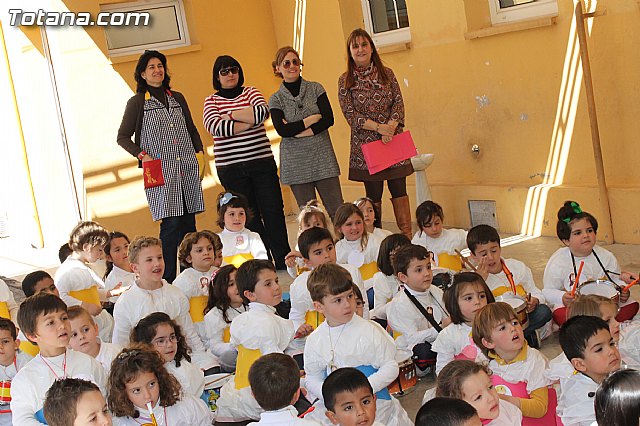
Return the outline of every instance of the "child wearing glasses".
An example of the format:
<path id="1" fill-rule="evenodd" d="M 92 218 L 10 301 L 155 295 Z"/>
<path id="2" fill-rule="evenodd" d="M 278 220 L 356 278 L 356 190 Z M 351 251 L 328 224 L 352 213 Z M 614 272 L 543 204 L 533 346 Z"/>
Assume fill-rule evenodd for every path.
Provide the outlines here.
<path id="1" fill-rule="evenodd" d="M 333 112 L 325 90 L 321 84 L 305 80 L 301 76 L 302 63 L 297 51 L 290 46 L 284 46 L 277 51 L 272 65 L 275 75 L 284 79 L 279 89 L 269 98 L 269 107 L 274 128 L 282 138 L 280 145 L 280 178 L 282 183 L 290 186 L 299 207 L 305 206 L 310 200 L 317 198 L 316 190 L 319 194 L 332 219 L 337 209 L 343 201 L 339 178 L 340 170 L 328 130 L 334 123 Z"/>
<path id="2" fill-rule="evenodd" d="M 191 363 L 190 349 L 182 334 L 180 326 L 166 314 L 162 312 L 155 312 L 140 320 L 133 330 L 131 335 L 133 343 L 139 343 L 151 345 L 162 356 L 165 367 L 179 382 L 185 394 L 189 394 L 199 398 L 203 395 L 205 382 L 203 372 L 198 367 Z"/>

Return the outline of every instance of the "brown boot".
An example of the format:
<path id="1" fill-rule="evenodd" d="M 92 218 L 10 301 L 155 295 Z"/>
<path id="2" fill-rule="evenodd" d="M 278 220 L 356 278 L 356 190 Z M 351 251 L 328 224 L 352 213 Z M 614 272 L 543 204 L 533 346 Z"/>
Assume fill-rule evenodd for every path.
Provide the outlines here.
<path id="1" fill-rule="evenodd" d="M 381 201 L 379 202 L 375 202 L 374 205 L 375 215 L 376 213 L 376 218 L 374 222 L 374 227 L 381 228 L 382 228 L 382 203 Z"/>
<path id="2" fill-rule="evenodd" d="M 390 198 L 392 203 L 397 225 L 399 228 L 401 233 L 405 235 L 410 239 L 412 238 L 412 230 L 411 213 L 409 201 L 409 196 L 402 196 L 404 197 Z"/>

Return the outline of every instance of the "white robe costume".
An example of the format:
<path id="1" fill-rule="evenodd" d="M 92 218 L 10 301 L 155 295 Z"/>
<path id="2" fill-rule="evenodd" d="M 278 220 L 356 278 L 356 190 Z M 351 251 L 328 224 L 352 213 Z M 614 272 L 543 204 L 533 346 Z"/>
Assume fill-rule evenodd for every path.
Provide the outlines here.
<path id="1" fill-rule="evenodd" d="M 298 418 L 296 409 L 291 405 L 279 410 L 263 412 L 260 416 L 260 421 L 248 423 L 251 425 L 262 425 L 266 426 L 270 425 L 277 426 L 307 426 L 320 425 L 321 423 L 309 420 Z"/>
<path id="2" fill-rule="evenodd" d="M 594 399 L 598 384 L 586 375 L 577 372 L 565 378 L 560 378 L 560 391 L 558 395 L 558 401 L 557 412 L 562 421 L 564 426 L 590 426 L 595 420 Z"/>
<path id="3" fill-rule="evenodd" d="M 219 268 L 212 266 L 208 271 L 204 272 L 199 271 L 191 267 L 184 270 L 174 279 L 173 284 L 183 292 L 189 301 L 191 308 L 192 299 L 203 296 L 208 299 L 208 284 L 211 279 L 212 273 Z M 191 314 L 194 327 L 198 335 L 204 343 L 207 339 L 206 330 L 204 320 L 197 322 Z M 206 301 L 202 308 L 202 312 L 198 312 L 199 317 L 204 318 L 204 309 L 206 306 Z"/>
<path id="4" fill-rule="evenodd" d="M 268 259 L 266 248 L 258 233 L 253 232 L 245 228 L 241 231 L 236 232 L 227 230 L 225 227 L 222 232 L 218 234 L 222 240 L 223 248 L 222 255 L 225 260 L 224 264 L 228 264 L 227 258 L 240 254 L 250 254 L 253 259 Z"/>
<path id="5" fill-rule="evenodd" d="M 380 271 L 373 275 L 374 301 L 374 308 L 371 312 L 371 317 L 385 320 L 387 319 L 386 306 L 402 288 L 402 284 L 395 275 L 386 276 L 383 272 Z"/>
<path id="6" fill-rule="evenodd" d="M 444 253 L 454 255 L 456 249 L 460 251 L 467 248 L 466 238 L 467 234 L 467 230 L 451 228 L 449 229 L 443 229 L 439 238 L 430 238 L 426 233 L 421 230 L 417 231 L 411 240 L 412 244 L 419 245 L 426 247 L 429 251 L 434 253 L 436 261 L 436 266 L 438 266 L 438 255 Z"/>
<path id="7" fill-rule="evenodd" d="M 11 382 L 17 374 L 32 358 L 30 355 L 18 350 L 16 352 L 14 362 L 8 366 L 0 368 L 0 381 L 7 382 Z M 0 426 L 12 426 L 12 414 L 8 403 L 0 405 Z"/>
<path id="8" fill-rule="evenodd" d="M 520 261 L 515 259 L 503 259 L 508 269 L 513 276 L 514 283 L 518 289 L 521 285 L 522 289 L 517 293 L 525 298 L 527 294 L 530 294 L 538 299 L 540 304 L 544 304 L 546 300 L 542 292 L 535 284 L 532 273 L 530 268 Z M 494 295 L 500 295 L 504 293 L 513 294 L 509 281 L 504 271 L 502 271 L 497 274 L 489 274 L 486 282 Z"/>
<path id="9" fill-rule="evenodd" d="M 182 386 L 183 394 L 188 394 L 197 398 L 201 397 L 204 391 L 204 387 L 205 383 L 203 371 L 193 364 L 184 359 L 182 359 L 178 368 L 175 361 L 176 360 L 165 363 L 164 365 L 168 372 L 174 376 Z"/>
<path id="10" fill-rule="evenodd" d="M 475 362 L 486 362 L 488 361 L 480 349 L 476 346 L 471 337 L 472 327 L 464 323 L 456 324 L 452 323 L 443 329 L 438 335 L 432 345 L 432 351 L 437 352 L 436 369 L 436 374 L 439 374 L 442 369 L 450 362 L 454 360 L 456 356 L 462 354 L 467 358 L 471 358 L 475 349 Z"/>
<path id="11" fill-rule="evenodd" d="M 213 418 L 213 416 L 209 409 L 203 401 L 185 393 L 177 403 L 172 406 L 164 408 L 157 404 L 153 411 L 156 419 L 159 426 L 211 426 Z M 146 408 L 142 408 L 136 407 L 141 416 L 136 419 L 129 417 L 113 417 L 113 426 L 138 426 L 142 423 L 151 423 L 149 413 Z"/>
<path id="12" fill-rule="evenodd" d="M 213 354 L 219 358 L 225 353 L 229 351 L 233 351 L 237 352 L 234 345 L 230 342 L 224 342 L 224 330 L 230 327 L 230 323 L 225 322 L 221 309 L 214 307 L 205 315 L 204 320 L 206 335 L 206 339 L 205 344 Z M 227 312 L 228 320 L 231 321 L 242 313 L 247 311 L 247 309 L 244 305 L 237 308 L 228 307 Z"/>
<path id="13" fill-rule="evenodd" d="M 381 242 L 375 235 L 369 234 L 366 247 L 363 250 L 361 246 L 361 238 L 353 241 L 349 241 L 344 238 L 338 241 L 335 246 L 336 254 L 336 263 L 340 265 L 348 264 L 358 268 L 371 263 L 376 263 Z M 367 290 L 373 287 L 373 273 L 370 278 L 362 277 L 364 284 L 364 288 Z M 366 292 L 362 295 L 366 300 Z"/>
<path id="14" fill-rule="evenodd" d="M 105 286 L 105 290 L 110 290 L 116 287 L 119 283 L 123 283 L 122 284 L 121 288 L 129 287 L 134 284 L 136 277 L 134 272 L 129 272 L 119 267 L 114 264 L 111 272 L 109 273 L 104 282 Z M 113 303 L 116 303 L 120 295 L 116 296 L 113 296 L 108 299 Z"/>
<path id="15" fill-rule="evenodd" d="M 101 364 L 104 369 L 107 376 L 109 375 L 112 361 L 116 358 L 116 356 L 124 349 L 120 346 L 112 343 L 100 342 L 100 350 L 95 359 Z"/>

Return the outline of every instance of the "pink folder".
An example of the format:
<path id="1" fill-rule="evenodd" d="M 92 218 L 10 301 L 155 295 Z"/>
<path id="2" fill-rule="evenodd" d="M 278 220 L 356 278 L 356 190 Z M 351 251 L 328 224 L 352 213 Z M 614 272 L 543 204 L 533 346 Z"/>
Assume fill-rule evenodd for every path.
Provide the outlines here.
<path id="1" fill-rule="evenodd" d="M 417 155 L 417 151 L 415 145 L 411 136 L 410 131 L 406 131 L 393 137 L 391 142 L 385 144 L 380 140 L 372 142 L 362 145 L 362 151 L 370 174 L 374 174 L 386 169 L 399 162 L 410 158 Z"/>

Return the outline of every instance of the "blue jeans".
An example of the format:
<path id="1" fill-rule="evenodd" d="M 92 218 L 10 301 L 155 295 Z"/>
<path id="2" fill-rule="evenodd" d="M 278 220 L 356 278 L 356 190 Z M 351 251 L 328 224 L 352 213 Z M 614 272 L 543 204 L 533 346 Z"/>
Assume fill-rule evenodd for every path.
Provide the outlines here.
<path id="1" fill-rule="evenodd" d="M 535 330 L 539 329 L 552 319 L 552 312 L 550 308 L 545 304 L 539 303 L 533 311 L 528 314 L 528 319 L 529 323 L 527 327 L 524 331 L 525 339 L 531 344 L 531 340 L 535 334 Z"/>
<path id="2" fill-rule="evenodd" d="M 247 222 L 246 227 L 251 230 L 258 233 L 279 269 L 287 269 L 283 259 L 290 251 L 284 213 L 284 206 L 276 164 L 274 158 L 268 158 L 248 161 L 216 169 L 221 183 L 227 191 L 232 191 L 244 195 L 247 199 L 253 216 L 251 220 Z"/>

